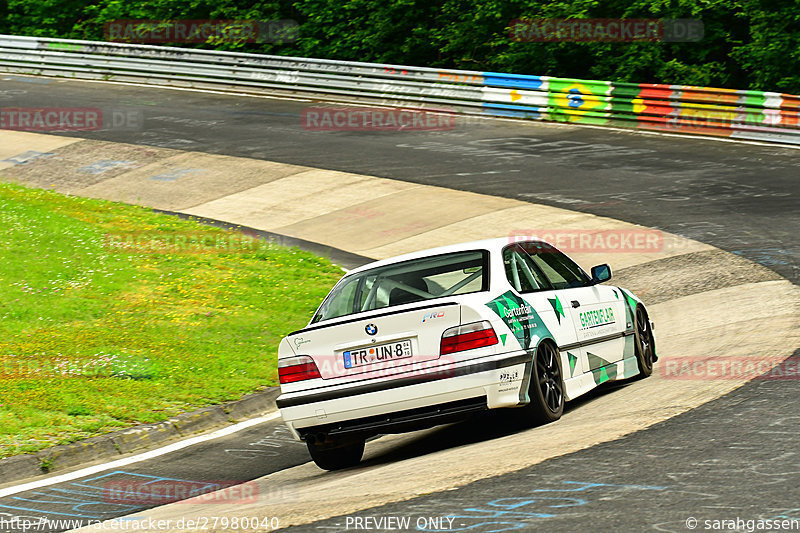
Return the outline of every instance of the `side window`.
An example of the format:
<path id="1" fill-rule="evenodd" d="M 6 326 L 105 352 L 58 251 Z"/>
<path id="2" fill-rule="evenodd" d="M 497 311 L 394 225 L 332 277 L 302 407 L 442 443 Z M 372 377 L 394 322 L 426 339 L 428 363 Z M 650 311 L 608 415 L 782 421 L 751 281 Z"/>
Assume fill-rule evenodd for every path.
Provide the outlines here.
<path id="1" fill-rule="evenodd" d="M 538 243 L 524 243 L 524 247 L 534 262 L 544 273 L 547 278 L 555 289 L 561 289 L 586 286 L 590 283 L 590 279 L 579 266 L 562 253 L 553 247 Z"/>
<path id="2" fill-rule="evenodd" d="M 359 284 L 358 280 L 351 279 L 338 289 L 338 297 L 334 299 L 328 299 L 323 305 L 323 307 L 320 311 L 327 313 L 333 313 L 338 315 L 350 313 L 353 311 L 356 290 Z"/>
<path id="3" fill-rule="evenodd" d="M 524 250 L 515 244 L 504 249 L 503 254 L 504 264 L 507 278 L 510 283 L 518 292 L 523 293 L 532 292 L 540 290 L 549 289 L 549 284 Z"/>

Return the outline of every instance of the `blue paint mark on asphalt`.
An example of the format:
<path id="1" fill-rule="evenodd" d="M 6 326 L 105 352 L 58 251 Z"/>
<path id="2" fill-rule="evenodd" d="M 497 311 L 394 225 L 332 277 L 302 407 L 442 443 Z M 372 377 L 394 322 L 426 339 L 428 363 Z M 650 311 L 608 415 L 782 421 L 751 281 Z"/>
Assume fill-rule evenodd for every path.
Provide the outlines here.
<path id="1" fill-rule="evenodd" d="M 785 250 L 778 248 L 750 248 L 752 249 L 734 250 L 731 253 L 748 258 L 766 266 L 788 265 L 793 255 L 791 251 Z"/>
<path id="2" fill-rule="evenodd" d="M 35 151 L 27 151 L 22 153 L 4 160 L 1 162 L 11 163 L 16 166 L 17 165 L 23 165 L 31 162 L 41 158 L 46 158 L 50 157 L 54 155 L 53 153 L 47 153 Z"/>
<path id="3" fill-rule="evenodd" d="M 91 174 L 100 174 L 118 168 L 130 168 L 135 165 L 135 161 L 112 160 L 106 159 L 102 159 L 78 169 L 78 172 L 81 172 Z"/>
<path id="4" fill-rule="evenodd" d="M 200 173 L 205 171 L 203 169 L 188 168 L 184 169 L 177 169 L 154 176 L 153 176 L 148 179 L 158 181 L 171 182 L 176 180 L 188 174 Z"/>
<path id="5" fill-rule="evenodd" d="M 51 80 L 46 79 L 32 78 L 28 78 L 15 76 L 5 76 L 1 79 L 4 81 L 14 81 L 26 83 L 39 84 L 50 84 Z"/>
<path id="6" fill-rule="evenodd" d="M 551 499 L 552 500 L 567 500 L 573 502 L 557 505 L 548 506 L 551 508 L 557 508 L 575 506 L 581 506 L 587 504 L 587 500 L 576 498 L 550 497 L 538 497 L 534 498 L 503 498 L 489 502 L 488 505 L 510 509 L 513 509 L 534 503 L 538 501 Z M 503 503 L 505 502 L 515 502 L 513 503 Z"/>
<path id="7" fill-rule="evenodd" d="M 665 490 L 669 487 L 663 486 L 654 486 L 630 484 L 616 484 L 594 483 L 570 481 L 562 481 L 562 483 L 570 485 L 579 485 L 581 486 L 573 489 L 537 489 L 531 492 L 570 492 L 587 490 L 593 488 L 600 487 L 625 488 L 639 490 Z"/>
<path id="8" fill-rule="evenodd" d="M 486 502 L 486 508 L 466 507 L 454 514 L 445 515 L 446 519 L 453 519 L 453 526 L 448 529 L 433 529 L 417 526 L 417 530 L 432 532 L 479 530 L 490 533 L 523 529 L 529 529 L 532 521 L 559 517 L 557 509 L 580 507 L 591 503 L 590 499 L 574 497 L 569 494 L 580 492 L 581 493 L 597 489 L 624 490 L 656 491 L 667 490 L 666 486 L 658 486 L 627 484 L 611 484 L 573 481 L 562 481 L 563 487 L 548 489 L 537 489 L 530 491 L 530 496 L 500 498 Z M 568 493 L 563 496 L 539 496 L 543 493 Z M 524 511 L 520 509 L 535 504 L 534 510 Z"/>
<path id="9" fill-rule="evenodd" d="M 114 471 L 45 490 L 32 492 L 27 496 L 12 496 L 7 499 L 8 504 L 0 503 L 0 509 L 7 509 L 87 519 L 107 519 L 126 514 L 152 505 L 136 505 L 116 502 L 109 494 L 109 483 L 122 484 L 126 483 L 131 484 L 136 488 L 143 487 L 156 483 L 170 482 L 193 485 L 190 494 L 202 494 L 217 487 L 218 483 L 179 479 L 133 473 L 124 471 Z M 149 495 L 154 501 L 159 495 Z"/>
<path id="10" fill-rule="evenodd" d="M 47 515 L 52 515 L 67 516 L 79 518 L 98 519 L 101 517 L 94 515 L 86 515 L 54 511 L 50 510 L 43 511 L 24 507 L 5 505 L 0 504 L 0 509 L 7 509 L 27 511 L 41 512 Z"/>

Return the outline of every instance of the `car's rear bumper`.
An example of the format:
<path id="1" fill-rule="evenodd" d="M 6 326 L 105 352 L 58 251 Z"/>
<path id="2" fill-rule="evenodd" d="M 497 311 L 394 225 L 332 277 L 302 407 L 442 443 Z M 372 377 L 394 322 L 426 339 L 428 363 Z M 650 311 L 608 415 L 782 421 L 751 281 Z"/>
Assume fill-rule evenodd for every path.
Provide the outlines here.
<path id="1" fill-rule="evenodd" d="M 526 401 L 528 367 L 532 359 L 531 354 L 519 351 L 434 367 L 421 372 L 397 376 L 391 379 L 317 388 L 307 391 L 283 394 L 276 401 L 285 422 L 296 438 L 302 438 L 309 434 L 368 434 L 397 432 L 444 423 L 480 409 L 517 406 Z"/>

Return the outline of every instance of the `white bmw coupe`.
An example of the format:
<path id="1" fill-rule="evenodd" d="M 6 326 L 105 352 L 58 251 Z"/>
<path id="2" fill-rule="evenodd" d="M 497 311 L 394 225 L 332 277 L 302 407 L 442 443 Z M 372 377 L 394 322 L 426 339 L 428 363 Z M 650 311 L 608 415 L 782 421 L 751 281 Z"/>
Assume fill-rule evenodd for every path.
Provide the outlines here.
<path id="1" fill-rule="evenodd" d="M 503 238 L 442 247 L 375 262 L 348 272 L 333 288 L 306 327 L 287 336 L 279 346 L 279 375 L 282 391 L 277 403 L 283 419 L 296 439 L 305 441 L 312 458 L 320 468 L 331 470 L 352 466 L 361 461 L 366 439 L 379 434 L 404 432 L 455 421 L 481 409 L 520 408 L 520 415 L 538 424 L 558 420 L 566 403 L 607 381 L 650 375 L 657 359 L 652 323 L 642 302 L 627 290 L 605 284 L 612 276 L 608 264 L 593 267 L 590 276 L 573 261 L 546 241 Z"/>

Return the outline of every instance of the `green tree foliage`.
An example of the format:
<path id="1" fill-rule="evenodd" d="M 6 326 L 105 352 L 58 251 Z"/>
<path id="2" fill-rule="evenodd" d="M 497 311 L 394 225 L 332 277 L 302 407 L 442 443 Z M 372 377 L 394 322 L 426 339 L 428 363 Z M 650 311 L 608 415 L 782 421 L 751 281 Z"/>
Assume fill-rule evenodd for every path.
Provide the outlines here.
<path id="1" fill-rule="evenodd" d="M 8 33 L 10 30 L 8 24 L 8 0 L 0 0 L 0 33 Z"/>
<path id="2" fill-rule="evenodd" d="M 312 57 L 621 81 L 716 86 L 800 93 L 800 0 L 417 0 L 162 0 L 129 1 L 111 0 L 0 0 L 0 15 L 7 1 L 7 14 L 0 23 L 0 30 L 15 34 L 103 40 L 103 23 L 121 19 L 237 19 L 260 20 L 294 19 L 302 25 L 296 43 L 211 43 L 191 46 Z M 629 18 L 652 19 L 689 18 L 702 20 L 706 32 L 701 42 L 670 43 L 660 42 L 517 42 L 508 37 L 510 20 L 522 18 Z"/>
<path id="3" fill-rule="evenodd" d="M 748 76 L 749 88 L 754 89 L 788 92 L 800 95 L 800 0 L 745 0 L 743 3 L 742 18 L 748 21 L 750 35 L 732 50 L 732 58 Z"/>

